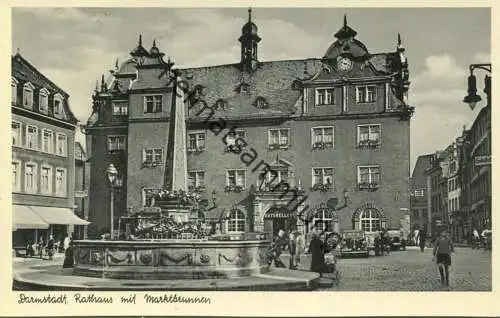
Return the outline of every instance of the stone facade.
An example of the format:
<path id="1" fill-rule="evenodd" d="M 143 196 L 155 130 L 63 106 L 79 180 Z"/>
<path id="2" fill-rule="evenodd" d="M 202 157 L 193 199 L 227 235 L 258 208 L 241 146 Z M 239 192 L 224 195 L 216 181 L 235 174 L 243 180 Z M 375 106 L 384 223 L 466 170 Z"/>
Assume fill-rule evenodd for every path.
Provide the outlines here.
<path id="1" fill-rule="evenodd" d="M 74 202 L 74 182 L 75 168 L 74 143 L 75 129 L 77 121 L 70 109 L 68 101 L 69 95 L 42 74 L 24 58 L 19 53 L 11 58 L 12 77 L 11 82 L 12 138 L 12 165 L 13 169 L 12 182 L 13 190 L 12 197 L 14 214 L 18 205 L 29 206 L 36 210 L 37 206 L 69 209 L 73 210 Z M 37 232 L 20 224 L 21 228 L 13 232 L 13 244 L 19 246 L 25 246 L 27 240 L 36 240 L 37 233 L 45 239 L 52 233 L 58 238 L 66 233 L 66 226 L 58 225 L 53 225 L 46 231 Z M 56 173 L 62 168 L 64 181 L 59 192 Z M 32 168 L 32 174 L 27 170 Z M 62 146 L 60 153 L 58 146 Z M 31 131 L 28 134 L 28 125 Z M 63 139 L 59 142 L 60 135 Z"/>
<path id="2" fill-rule="evenodd" d="M 337 39 L 328 50 L 323 59 L 316 58 L 300 60 L 261 62 L 256 60 L 259 40 L 256 24 L 244 25 L 242 32 L 242 53 L 248 45 L 253 54 L 243 54 L 240 63 L 178 70 L 186 97 L 188 180 L 195 180 L 194 184 L 209 203 L 205 216 L 214 222 L 221 231 L 264 231 L 276 233 L 278 228 L 297 229 L 307 233 L 319 220 L 338 230 L 356 228 L 374 231 L 382 227 L 400 228 L 400 209 L 409 209 L 409 177 L 410 119 L 414 109 L 407 104 L 408 78 L 407 64 L 400 38 L 394 53 L 370 54 L 364 45 L 355 38 L 356 34 L 346 22 L 336 35 Z M 88 140 L 93 142 L 90 218 L 100 230 L 109 227 L 109 189 L 104 171 L 110 162 L 125 172 L 122 193 L 116 199 L 115 216 L 135 211 L 146 205 L 143 188 L 157 188 L 164 185 L 165 157 L 170 118 L 169 110 L 173 99 L 173 84 L 168 75 L 172 72 L 173 63 L 165 61 L 154 44 L 149 52 L 143 47 L 141 38 L 138 47 L 131 52 L 132 58 L 117 67 L 110 82 L 101 84 L 94 94 L 94 111 L 86 125 Z M 279 170 L 281 179 L 288 182 L 288 191 L 271 191 L 261 173 L 270 168 Z M 107 138 L 115 134 L 126 135 L 126 149 L 118 155 L 110 155 L 106 145 Z M 128 116 L 112 115 L 113 103 L 124 99 Z M 284 206 L 289 217 L 266 218 L 266 214 L 271 215 Z M 144 163 L 154 157 L 152 149 L 158 149 L 158 164 Z M 336 214 L 327 202 L 332 198 L 336 199 L 339 210 Z M 232 143 L 232 133 L 239 137 Z M 325 208 L 329 212 L 318 216 Z"/>

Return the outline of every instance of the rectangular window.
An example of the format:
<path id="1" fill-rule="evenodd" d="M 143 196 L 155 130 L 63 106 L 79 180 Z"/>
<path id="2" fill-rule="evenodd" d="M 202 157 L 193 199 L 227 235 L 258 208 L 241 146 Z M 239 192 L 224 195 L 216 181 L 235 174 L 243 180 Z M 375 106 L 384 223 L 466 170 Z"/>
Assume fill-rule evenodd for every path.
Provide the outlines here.
<path id="1" fill-rule="evenodd" d="M 227 137 L 226 136 L 226 141 L 228 146 L 235 145 L 236 143 L 236 139 L 239 138 L 245 139 L 246 138 L 246 134 L 245 130 L 235 130 L 234 133 L 229 133 Z"/>
<path id="2" fill-rule="evenodd" d="M 423 197 L 424 195 L 424 189 L 418 189 L 416 190 L 415 191 L 415 196 L 418 197 Z"/>
<path id="3" fill-rule="evenodd" d="M 317 88 L 315 92 L 316 92 L 315 99 L 315 105 L 319 106 L 322 105 L 332 105 L 335 103 L 334 96 L 334 89 L 332 88 Z"/>
<path id="4" fill-rule="evenodd" d="M 61 100 L 56 97 L 54 98 L 54 102 L 53 113 L 56 115 L 61 115 L 62 111 L 61 110 Z"/>
<path id="5" fill-rule="evenodd" d="M 205 132 L 189 132 L 188 135 L 188 151 L 192 152 L 195 151 L 203 151 L 205 148 L 205 139 L 206 135 Z"/>
<path id="6" fill-rule="evenodd" d="M 122 135 L 118 135 L 120 136 L 108 136 L 108 152 L 118 152 L 126 149 L 126 136 Z"/>
<path id="7" fill-rule="evenodd" d="M 36 126 L 28 125 L 26 131 L 26 146 L 28 149 L 32 149 L 36 150 L 38 147 L 38 129 Z"/>
<path id="8" fill-rule="evenodd" d="M 12 164 L 12 187 L 13 191 L 17 191 L 16 192 L 21 190 L 20 169 L 20 162 L 18 161 L 13 161 Z"/>
<path id="9" fill-rule="evenodd" d="M 371 124 L 369 125 L 358 125 L 358 145 L 361 147 L 376 147 L 380 145 L 381 141 L 381 125 L 377 124 Z"/>
<path id="10" fill-rule="evenodd" d="M 37 168 L 36 164 L 30 163 L 26 163 L 25 168 L 25 191 L 31 193 L 36 193 L 37 189 Z"/>
<path id="11" fill-rule="evenodd" d="M 313 149 L 320 148 L 318 149 L 329 148 L 333 148 L 334 146 L 334 130 L 333 126 L 329 126 L 325 127 L 316 127 L 312 128 L 312 143 Z"/>
<path id="12" fill-rule="evenodd" d="M 313 176 L 312 183 L 313 187 L 315 186 L 322 185 L 333 186 L 334 184 L 334 169 L 331 167 L 327 167 L 325 168 L 313 168 Z"/>
<path id="13" fill-rule="evenodd" d="M 32 108 L 33 104 L 33 90 L 31 87 L 27 86 L 25 86 L 23 90 L 23 103 L 24 107 L 31 108 Z"/>
<path id="14" fill-rule="evenodd" d="M 11 84 L 11 101 L 13 104 L 17 104 L 17 86 L 16 82 L 12 81 Z"/>
<path id="15" fill-rule="evenodd" d="M 62 168 L 57 168 L 56 171 L 56 195 L 59 196 L 65 197 L 67 192 L 66 191 L 67 187 L 66 170 Z"/>
<path id="16" fill-rule="evenodd" d="M 190 171 L 192 172 L 188 172 L 188 187 L 190 190 L 194 190 L 201 187 L 201 188 L 205 187 L 205 172 L 203 171 Z"/>
<path id="17" fill-rule="evenodd" d="M 52 170 L 50 167 L 42 166 L 41 173 L 41 192 L 44 194 L 51 194 L 52 190 Z"/>
<path id="18" fill-rule="evenodd" d="M 143 163 L 147 164 L 158 165 L 162 163 L 163 148 L 147 148 L 143 150 Z"/>
<path id="19" fill-rule="evenodd" d="M 245 170 L 228 170 L 227 173 L 227 185 L 230 186 L 236 186 L 244 188 L 246 183 L 245 180 Z"/>
<path id="20" fill-rule="evenodd" d="M 378 185 L 380 181 L 380 167 L 378 166 L 361 166 L 363 167 L 358 167 L 358 183 L 361 185 Z"/>
<path id="21" fill-rule="evenodd" d="M 43 129 L 42 138 L 42 151 L 48 153 L 52 153 L 53 151 L 53 132 L 49 130 Z"/>
<path id="22" fill-rule="evenodd" d="M 57 135 L 57 155 L 62 156 L 67 156 L 67 139 L 65 134 L 59 133 Z"/>
<path id="23" fill-rule="evenodd" d="M 145 96 L 144 99 L 144 113 L 157 113 L 162 112 L 162 95 L 151 95 L 149 96 Z"/>
<path id="24" fill-rule="evenodd" d="M 22 146 L 21 135 L 21 123 L 12 121 L 12 146 L 18 146 L 18 147 Z"/>
<path id="25" fill-rule="evenodd" d="M 290 129 L 288 128 L 283 128 L 281 129 L 269 129 L 268 136 L 268 144 L 270 147 L 274 147 L 285 148 L 289 146 L 290 138 Z"/>
<path id="26" fill-rule="evenodd" d="M 128 116 L 128 102 L 124 101 L 119 101 L 121 102 L 115 101 L 117 102 L 113 102 L 113 116 L 120 116 L 124 117 Z"/>
<path id="27" fill-rule="evenodd" d="M 376 101 L 376 86 L 372 85 L 368 86 L 357 86 L 356 89 L 356 102 L 359 103 L 372 103 Z"/>
<path id="28" fill-rule="evenodd" d="M 48 95 L 45 90 L 44 92 L 42 89 L 39 94 L 39 110 L 42 112 L 47 112 L 48 108 Z"/>

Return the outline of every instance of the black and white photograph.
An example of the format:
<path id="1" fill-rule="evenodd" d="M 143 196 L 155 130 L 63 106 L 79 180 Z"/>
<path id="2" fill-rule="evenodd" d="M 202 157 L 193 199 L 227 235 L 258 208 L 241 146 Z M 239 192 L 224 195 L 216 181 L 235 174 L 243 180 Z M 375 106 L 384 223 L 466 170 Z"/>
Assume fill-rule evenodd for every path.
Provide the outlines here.
<path id="1" fill-rule="evenodd" d="M 101 292 L 139 292 L 146 303 L 168 302 L 158 292 L 446 292 L 492 292 L 492 172 L 491 91 L 492 9 L 488 7 L 444 8 L 263 7 L 249 3 L 228 7 L 20 7 L 11 7 L 11 140 L 12 166 L 11 181 L 12 291 L 22 293 L 18 301 L 33 302 L 47 294 L 30 292 L 67 292 L 75 303 L 108 302 Z M 190 294 L 178 301 L 207 303 L 211 299 Z M 389 306 L 391 299 L 381 300 L 381 306 Z"/>

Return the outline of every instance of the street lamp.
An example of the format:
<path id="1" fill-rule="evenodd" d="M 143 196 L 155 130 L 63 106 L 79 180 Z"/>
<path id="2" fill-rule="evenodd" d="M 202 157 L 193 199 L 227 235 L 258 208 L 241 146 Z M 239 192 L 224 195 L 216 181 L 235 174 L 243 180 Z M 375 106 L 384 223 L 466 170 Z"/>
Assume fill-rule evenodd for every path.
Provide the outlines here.
<path id="1" fill-rule="evenodd" d="M 486 71 L 491 74 L 492 67 L 491 64 L 471 64 L 469 67 L 470 74 L 468 78 L 468 95 L 464 97 L 463 102 L 469 104 L 472 111 L 480 100 L 481 102 L 481 98 L 478 94 L 477 96 L 476 78 L 473 73 L 475 69 L 481 69 Z M 485 80 L 485 86 L 484 91 L 487 97 L 487 104 L 489 107 L 491 100 L 491 76 L 486 75 Z"/>
<path id="2" fill-rule="evenodd" d="M 113 239 L 114 231 L 114 187 L 116 179 L 118 172 L 116 168 L 115 168 L 113 164 L 110 164 L 107 169 L 106 171 L 107 175 L 110 185 L 110 212 L 111 216 L 110 217 L 111 221 L 110 234 L 112 239 Z"/>

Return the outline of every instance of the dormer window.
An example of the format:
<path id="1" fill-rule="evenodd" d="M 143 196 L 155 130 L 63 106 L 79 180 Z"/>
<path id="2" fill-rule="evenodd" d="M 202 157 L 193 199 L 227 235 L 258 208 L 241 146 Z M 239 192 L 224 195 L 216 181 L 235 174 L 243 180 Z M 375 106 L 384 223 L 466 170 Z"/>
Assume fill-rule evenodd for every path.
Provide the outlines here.
<path id="1" fill-rule="evenodd" d="M 24 84 L 23 91 L 23 106 L 27 108 L 32 108 L 33 106 L 33 93 L 34 87 L 30 82 L 26 82 L 28 83 Z"/>
<path id="2" fill-rule="evenodd" d="M 240 93 L 247 93 L 249 90 L 249 84 L 248 84 L 244 82 L 242 82 L 236 89 L 237 92 Z"/>
<path id="3" fill-rule="evenodd" d="M 227 106 L 226 108 L 227 103 L 226 101 L 222 99 L 218 99 L 215 103 L 214 105 L 214 109 L 217 110 L 226 110 Z"/>
<path id="4" fill-rule="evenodd" d="M 48 106 L 49 92 L 46 88 L 42 88 L 39 92 L 39 108 L 40 112 L 46 113 L 48 109 Z"/>
<path id="5" fill-rule="evenodd" d="M 54 115 L 59 116 L 60 116 L 63 114 L 62 105 L 62 99 L 63 101 L 62 95 L 58 93 L 54 96 L 53 107 L 53 111 Z"/>
<path id="6" fill-rule="evenodd" d="M 17 87 L 18 81 L 14 78 L 12 78 L 11 81 L 11 101 L 13 104 L 17 104 Z"/>
<path id="7" fill-rule="evenodd" d="M 317 88 L 315 91 L 315 105 L 319 106 L 326 105 L 332 105 L 335 103 L 334 96 L 334 88 Z"/>
<path id="8" fill-rule="evenodd" d="M 268 106 L 268 104 L 266 100 L 262 97 L 259 97 L 255 100 L 254 105 L 258 108 L 267 108 Z"/>

